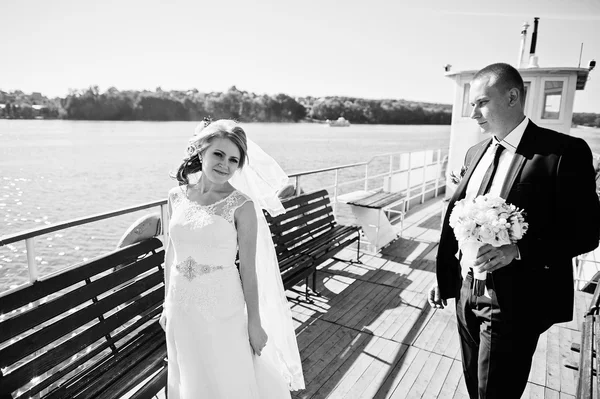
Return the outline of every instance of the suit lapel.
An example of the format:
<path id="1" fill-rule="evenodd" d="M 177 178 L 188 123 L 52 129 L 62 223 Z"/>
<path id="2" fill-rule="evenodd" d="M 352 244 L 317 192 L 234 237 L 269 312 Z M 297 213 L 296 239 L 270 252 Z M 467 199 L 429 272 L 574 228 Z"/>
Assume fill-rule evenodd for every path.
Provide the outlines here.
<path id="1" fill-rule="evenodd" d="M 452 198 L 452 202 L 457 201 L 465 196 L 466 189 L 469 181 L 476 167 L 480 161 L 489 145 L 492 139 L 491 138 L 482 143 L 477 152 L 471 160 L 469 164 L 465 175 L 458 186 Z"/>
<path id="2" fill-rule="evenodd" d="M 531 152 L 532 144 L 535 138 L 534 135 L 535 135 L 534 130 L 538 127 L 533 122 L 529 121 L 524 133 L 514 155 L 501 189 L 500 197 L 507 200 L 510 192 L 528 157 L 531 157 Z"/>
<path id="3" fill-rule="evenodd" d="M 519 173 L 523 167 L 526 160 L 525 156 L 516 152 L 513 158 L 504 181 L 500 194 L 500 197 L 506 200 Z"/>

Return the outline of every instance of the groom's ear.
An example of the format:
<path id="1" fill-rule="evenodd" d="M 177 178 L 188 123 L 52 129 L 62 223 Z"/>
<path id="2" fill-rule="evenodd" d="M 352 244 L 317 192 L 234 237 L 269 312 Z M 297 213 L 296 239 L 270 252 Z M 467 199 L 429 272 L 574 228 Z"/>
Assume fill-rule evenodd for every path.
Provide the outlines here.
<path id="1" fill-rule="evenodd" d="M 509 106 L 511 107 L 516 106 L 520 104 L 520 94 L 518 89 L 516 88 L 511 88 L 508 92 Z"/>

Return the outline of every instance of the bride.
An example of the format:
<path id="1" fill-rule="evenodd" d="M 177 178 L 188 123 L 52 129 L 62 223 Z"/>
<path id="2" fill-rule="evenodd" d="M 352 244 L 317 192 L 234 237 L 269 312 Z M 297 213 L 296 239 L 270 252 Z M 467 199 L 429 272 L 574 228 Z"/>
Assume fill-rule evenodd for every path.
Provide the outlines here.
<path id="1" fill-rule="evenodd" d="M 274 215 L 284 212 L 276 192 L 286 184 L 288 178 L 275 161 L 250 140 L 238 123 L 230 120 L 211 121 L 206 118 L 191 139 L 188 154 L 174 176 L 181 184 L 169 192 L 169 240 L 166 251 L 165 270 L 166 299 L 160 321 L 166 333 L 168 356 L 168 399 L 189 398 L 290 398 L 290 390 L 304 389 L 303 375 L 290 310 L 285 296 L 271 237 L 262 209 Z M 194 183 L 189 180 L 198 172 L 202 172 Z M 234 262 L 239 252 L 239 271 Z"/>

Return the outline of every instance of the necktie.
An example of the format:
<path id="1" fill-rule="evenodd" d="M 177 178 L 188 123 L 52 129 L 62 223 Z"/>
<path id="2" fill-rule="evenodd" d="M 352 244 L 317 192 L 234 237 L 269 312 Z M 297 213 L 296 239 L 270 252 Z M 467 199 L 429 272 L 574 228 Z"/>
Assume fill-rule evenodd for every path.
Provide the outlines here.
<path id="1" fill-rule="evenodd" d="M 477 193 L 477 196 L 482 195 L 488 193 L 490 189 L 499 163 L 499 159 L 501 154 L 505 148 L 498 143 L 494 145 L 494 149 L 493 147 L 494 155 L 493 161 L 490 165 L 487 170 Z"/>

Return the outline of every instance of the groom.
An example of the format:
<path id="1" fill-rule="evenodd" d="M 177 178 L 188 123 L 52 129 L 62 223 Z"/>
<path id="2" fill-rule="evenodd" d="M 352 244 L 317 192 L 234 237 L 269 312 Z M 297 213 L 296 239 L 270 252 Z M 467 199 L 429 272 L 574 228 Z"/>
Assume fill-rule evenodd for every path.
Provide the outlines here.
<path id="1" fill-rule="evenodd" d="M 537 126 L 524 115 L 524 84 L 519 72 L 510 65 L 500 63 L 490 65 L 477 72 L 471 83 L 470 100 L 473 107 L 471 115 L 483 132 L 491 136 L 468 150 L 464 161 L 468 169 L 449 204 L 442 229 L 436 264 L 437 284 L 430 289 L 429 302 L 434 308 L 443 308 L 450 297 L 455 299 L 465 381 L 471 399 L 486 398 L 519 399 L 525 388 L 539 335 L 553 324 L 572 320 L 574 294 L 571 258 L 597 248 L 600 237 L 600 205 L 595 189 L 595 176 L 590 148 L 583 140 Z M 476 265 L 487 272 L 486 286 L 489 296 L 472 296 L 473 275 L 471 270 L 463 280 L 457 254 L 459 245 L 449 224 L 449 217 L 456 201 L 464 198 L 473 199 L 479 192 L 499 196 L 525 211 L 530 230 L 518 243 L 495 248 L 487 244 L 480 249 Z"/>

